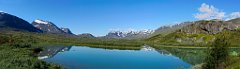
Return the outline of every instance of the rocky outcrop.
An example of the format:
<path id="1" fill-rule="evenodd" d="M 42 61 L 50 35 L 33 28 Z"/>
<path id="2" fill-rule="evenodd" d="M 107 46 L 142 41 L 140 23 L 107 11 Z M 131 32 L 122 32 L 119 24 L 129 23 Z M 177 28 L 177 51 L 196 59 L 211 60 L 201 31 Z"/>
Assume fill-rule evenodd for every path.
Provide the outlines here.
<path id="1" fill-rule="evenodd" d="M 211 20 L 205 20 L 195 21 L 190 24 L 183 27 L 178 30 L 174 31 L 174 32 L 164 36 L 160 35 L 154 36 L 148 39 L 151 41 L 164 44 L 168 44 L 185 45 L 207 45 L 209 43 L 213 42 L 215 39 L 215 34 L 221 33 L 223 30 L 228 31 L 235 32 L 240 30 L 239 28 L 240 24 L 240 18 L 236 18 L 238 19 L 228 20 L 230 21 L 215 20 L 217 19 Z"/>
<path id="2" fill-rule="evenodd" d="M 48 21 L 40 20 L 34 20 L 32 23 L 33 26 L 37 28 L 42 30 L 43 32 L 57 34 L 62 34 L 66 33 L 63 31 L 53 23 Z"/>
<path id="3" fill-rule="evenodd" d="M 38 19 L 39 20 L 34 20 L 32 23 L 33 26 L 37 28 L 42 30 L 42 31 L 46 33 L 59 34 L 68 34 L 72 35 L 73 33 L 69 30 L 71 29 L 65 28 L 60 28 L 53 23 L 49 21 L 40 20 Z"/>
<path id="4" fill-rule="evenodd" d="M 182 29 L 179 30 L 179 32 L 183 32 L 189 34 L 216 34 L 224 30 L 234 30 L 239 27 L 235 25 L 237 24 L 230 23 L 225 21 L 217 20 L 210 20 L 208 21 L 202 20 L 200 21 L 195 21 L 194 23 L 182 28 Z"/>

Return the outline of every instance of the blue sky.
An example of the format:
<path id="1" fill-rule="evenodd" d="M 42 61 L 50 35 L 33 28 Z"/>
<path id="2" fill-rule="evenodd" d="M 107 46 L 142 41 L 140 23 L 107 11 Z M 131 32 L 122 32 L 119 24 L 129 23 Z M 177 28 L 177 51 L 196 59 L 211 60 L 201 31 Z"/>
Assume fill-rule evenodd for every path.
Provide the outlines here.
<path id="1" fill-rule="evenodd" d="M 107 34 L 111 29 L 134 29 L 138 30 L 143 29 L 156 29 L 161 26 L 166 25 L 172 25 L 178 22 L 197 20 L 200 19 L 193 15 L 200 14 L 199 9 L 203 3 L 210 6 L 214 6 L 216 11 L 216 16 L 219 12 L 224 12 L 226 17 L 232 13 L 232 12 L 236 12 L 240 11 L 240 0 L 0 0 L 0 11 L 4 11 L 17 16 L 31 22 L 36 19 L 48 20 L 54 23 L 60 27 L 66 27 L 71 29 L 73 33 L 77 34 L 84 33 L 91 33 L 94 35 L 98 36 Z M 205 11 L 204 13 L 208 14 Z M 211 14 L 214 15 L 215 17 L 215 14 Z"/>

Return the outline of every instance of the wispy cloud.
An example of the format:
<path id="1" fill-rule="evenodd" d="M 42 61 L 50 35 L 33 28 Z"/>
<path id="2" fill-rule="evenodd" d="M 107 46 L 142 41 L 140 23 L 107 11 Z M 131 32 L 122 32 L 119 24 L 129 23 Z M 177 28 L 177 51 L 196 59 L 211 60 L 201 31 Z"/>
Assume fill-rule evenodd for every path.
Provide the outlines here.
<path id="1" fill-rule="evenodd" d="M 199 12 L 195 14 L 194 13 L 194 17 L 200 20 L 208 20 L 215 19 L 228 20 L 240 17 L 240 12 L 232 12 L 231 14 L 227 14 L 227 16 L 225 12 L 221 11 L 217 8 L 216 9 L 213 5 L 209 5 L 205 3 L 203 3 L 199 9 L 198 7 L 198 10 Z"/>
<path id="2" fill-rule="evenodd" d="M 225 17 L 225 12 L 219 11 L 220 10 L 211 5 L 209 5 L 205 3 L 204 2 L 198 10 L 200 12 L 194 15 L 194 17 L 198 19 L 204 20 L 217 19 L 221 19 Z"/>
<path id="3" fill-rule="evenodd" d="M 240 16 L 240 12 L 232 12 L 228 17 L 226 20 L 234 19 L 235 18 L 239 18 Z"/>

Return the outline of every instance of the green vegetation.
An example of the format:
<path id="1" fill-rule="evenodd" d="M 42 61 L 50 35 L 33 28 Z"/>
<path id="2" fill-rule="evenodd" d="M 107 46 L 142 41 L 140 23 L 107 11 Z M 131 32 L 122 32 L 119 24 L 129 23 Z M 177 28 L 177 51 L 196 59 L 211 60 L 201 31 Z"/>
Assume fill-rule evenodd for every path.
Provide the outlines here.
<path id="1" fill-rule="evenodd" d="M 201 57 L 205 57 L 206 56 L 205 52 L 206 54 L 206 49 L 204 48 L 173 48 L 158 46 L 154 46 L 155 49 L 160 50 L 164 50 L 170 53 L 172 53 L 170 54 L 178 57 L 184 61 L 190 64 L 194 65 L 199 64 L 204 62 L 204 58 L 198 58 Z"/>
<path id="2" fill-rule="evenodd" d="M 227 40 L 225 36 L 221 35 L 222 36 L 218 36 L 216 40 L 214 41 L 209 50 L 207 54 L 207 56 L 205 60 L 206 64 L 205 63 L 204 68 L 209 69 L 222 69 L 226 67 L 226 62 L 228 55 L 228 48 L 230 45 L 228 41 L 227 43 Z"/>
<path id="3" fill-rule="evenodd" d="M 148 43 L 149 41 L 149 44 L 159 45 L 163 45 L 178 46 L 199 46 L 197 47 L 201 46 L 205 46 L 210 42 L 212 42 L 215 36 L 215 35 L 199 34 L 187 34 L 180 32 L 175 32 L 173 33 L 172 33 L 168 35 L 165 36 L 157 35 L 146 40 Z"/>
<path id="4" fill-rule="evenodd" d="M 110 39 L 94 38 L 83 38 L 73 35 L 69 35 L 53 34 L 38 33 L 22 32 L 13 32 L 9 31 L 11 32 L 5 32 L 1 34 L 0 35 L 4 37 L 4 38 L 8 38 L 17 39 L 22 42 L 7 42 L 10 43 L 21 43 L 25 41 L 31 41 L 26 43 L 31 43 L 32 41 L 34 45 L 32 46 L 36 46 L 51 45 L 82 45 L 86 45 L 103 46 L 101 45 L 110 46 L 120 46 L 135 47 L 139 47 L 144 44 L 143 41 L 139 40 L 135 40 L 121 39 Z M 19 37 L 18 36 L 26 39 L 20 40 L 19 39 L 14 37 Z M 0 42 L 4 41 L 4 39 L 3 38 Z"/>
<path id="5" fill-rule="evenodd" d="M 44 62 L 45 61 L 38 60 L 37 57 L 38 51 L 39 53 L 41 49 L 37 48 L 32 46 L 32 44 L 36 43 L 35 39 L 28 35 L 16 34 L 18 35 L 6 34 L 2 34 L 1 32 L 0 37 L 0 69 L 33 69 L 64 69 L 58 65 L 53 64 Z"/>
<path id="6" fill-rule="evenodd" d="M 240 30 L 234 30 L 228 31 L 230 30 L 225 30 L 221 32 L 220 32 L 217 34 L 188 34 L 181 32 L 175 32 L 165 36 L 159 35 L 154 36 L 145 40 L 146 43 L 153 45 L 161 45 L 178 46 L 185 46 L 202 47 L 206 47 L 214 41 L 218 35 L 223 35 L 228 38 L 230 39 L 227 41 L 231 42 L 231 47 L 238 47 L 240 46 L 239 42 L 240 44 Z"/>
<path id="7" fill-rule="evenodd" d="M 151 43 L 153 47 L 157 49 L 162 49 L 166 50 L 176 56 L 189 63 L 194 65 L 193 69 L 194 68 L 198 68 L 197 69 L 204 67 L 203 69 L 228 69 L 236 69 L 240 68 L 240 64 L 239 62 L 240 58 L 239 51 L 239 47 L 238 49 L 240 37 L 237 35 L 240 35 L 239 30 L 230 31 L 226 31 L 226 30 L 216 34 L 212 35 L 204 34 L 187 34 L 179 32 L 177 32 L 164 36 L 158 35 L 160 36 L 155 36 L 146 40 L 150 45 Z M 183 39 L 190 39 L 191 37 L 191 41 L 189 40 L 188 41 L 186 40 L 185 41 L 192 43 L 194 44 L 182 44 L 184 43 Z M 195 43 L 200 39 L 202 39 L 203 42 L 199 43 Z M 181 42 L 177 41 L 177 39 L 181 39 Z M 208 51 L 206 50 L 209 46 L 209 50 Z M 204 58 L 198 58 L 200 57 L 206 57 Z M 232 49 L 227 49 L 230 48 Z"/>
<path id="8" fill-rule="evenodd" d="M 0 69 L 64 69 L 58 65 L 53 64 L 44 62 L 45 61 L 38 60 L 35 55 L 36 55 L 31 48 L 10 48 L 3 46 L 0 47 L 1 48 L 0 53 Z"/>

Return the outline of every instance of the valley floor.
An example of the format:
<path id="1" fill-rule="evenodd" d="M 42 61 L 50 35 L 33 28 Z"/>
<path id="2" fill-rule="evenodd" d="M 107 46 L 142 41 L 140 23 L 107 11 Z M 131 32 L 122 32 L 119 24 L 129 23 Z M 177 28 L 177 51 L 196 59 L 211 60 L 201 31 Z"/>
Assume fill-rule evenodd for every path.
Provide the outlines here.
<path id="1" fill-rule="evenodd" d="M 27 33 L 20 32 L 10 32 L 6 33 L 1 33 L 0 36 L 0 60 L 0 69 L 51 69 L 59 69 L 63 68 L 61 66 L 45 62 L 37 59 L 37 54 L 41 51 L 43 46 L 54 45 L 68 45 L 75 46 L 73 45 L 82 46 L 101 47 L 105 48 L 120 49 L 130 49 L 137 50 L 141 48 L 141 46 L 145 44 L 145 42 L 140 40 L 130 40 L 110 39 L 91 39 L 79 38 L 75 36 L 58 35 L 50 34 Z M 196 56 L 199 52 L 194 49 L 205 49 L 209 47 L 184 46 L 171 46 L 157 45 L 153 45 L 151 46 L 157 49 L 160 48 L 168 48 L 168 52 L 169 51 L 175 55 L 180 56 L 180 58 L 186 60 L 190 58 L 191 59 L 202 57 L 204 56 L 200 55 Z M 239 68 L 240 63 L 238 62 L 240 58 L 240 57 L 237 53 L 237 55 L 230 57 L 229 60 L 227 68 L 231 69 L 234 68 Z M 192 49 L 192 51 L 179 50 L 178 48 L 187 49 Z M 191 60 L 190 63 L 195 63 L 195 62 Z M 238 48 L 236 47 L 231 47 L 234 48 Z M 205 52 L 201 52 L 199 53 L 203 53 Z M 189 53 L 191 54 L 186 54 Z"/>

